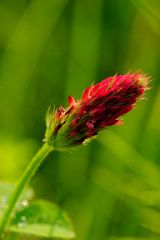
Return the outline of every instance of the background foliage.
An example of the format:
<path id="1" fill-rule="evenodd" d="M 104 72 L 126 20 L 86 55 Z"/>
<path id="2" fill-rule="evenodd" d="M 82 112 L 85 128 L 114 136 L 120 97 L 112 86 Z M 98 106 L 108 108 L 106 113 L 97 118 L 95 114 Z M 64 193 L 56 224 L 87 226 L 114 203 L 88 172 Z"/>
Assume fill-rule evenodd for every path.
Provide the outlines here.
<path id="1" fill-rule="evenodd" d="M 159 125 L 160 111 L 160 89 L 159 85 L 160 73 L 159 65 L 160 57 L 160 0 L 131 0 L 127 1 L 117 0 L 19 0 L 0 0 L 0 7 L 0 159 L 0 180 L 16 181 L 25 167 L 41 144 L 45 129 L 44 117 L 48 106 L 67 105 L 67 96 L 71 94 L 76 98 L 80 97 L 83 89 L 93 82 L 98 82 L 107 76 L 141 69 L 153 77 L 152 88 L 147 94 L 147 101 L 140 101 L 134 111 L 124 117 L 125 125 L 118 127 L 114 127 L 100 134 L 98 138 L 85 147 L 81 147 L 72 153 L 68 152 L 62 153 L 55 152 L 48 157 L 31 183 L 35 190 L 37 197 L 56 202 L 66 210 L 72 218 L 77 234 L 76 240 L 107 240 L 160 239 L 160 168 L 159 164 L 160 152 L 160 129 Z M 35 239 L 30 236 L 25 239 Z"/>

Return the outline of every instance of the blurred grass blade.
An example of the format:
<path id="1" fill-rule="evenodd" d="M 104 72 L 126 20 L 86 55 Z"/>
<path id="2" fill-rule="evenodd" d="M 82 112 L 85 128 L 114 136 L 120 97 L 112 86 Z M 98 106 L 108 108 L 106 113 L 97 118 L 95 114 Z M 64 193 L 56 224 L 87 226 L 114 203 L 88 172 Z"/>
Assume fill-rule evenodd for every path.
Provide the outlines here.
<path id="1" fill-rule="evenodd" d="M 141 225 L 147 229 L 148 229 L 153 232 L 159 235 L 160 238 L 160 213 L 157 209 L 142 207 L 140 208 L 139 209 L 139 215 L 141 219 Z"/>
<path id="2" fill-rule="evenodd" d="M 136 149 L 123 139 L 117 134 L 112 131 L 108 131 L 106 135 L 102 134 L 100 138 L 98 138 L 98 141 L 105 147 L 115 155 L 124 165 L 128 167 L 133 171 L 140 176 L 143 176 L 146 180 L 155 185 L 155 187 L 160 188 L 160 183 L 159 166 L 154 163 L 154 162 L 144 158 L 141 154 L 136 151 Z"/>
<path id="3" fill-rule="evenodd" d="M 158 0 L 155 5 L 158 5 L 154 7 L 151 5 L 153 5 L 152 1 L 140 0 L 132 0 L 132 2 L 142 14 L 145 18 L 151 27 L 154 32 L 158 35 L 160 36 L 160 21 L 159 8 L 160 6 Z"/>
<path id="4" fill-rule="evenodd" d="M 146 238 L 141 237 L 143 238 L 135 237 L 110 237 L 105 240 L 158 240 L 158 238 L 151 238 L 145 237 Z"/>
<path id="5" fill-rule="evenodd" d="M 145 181 L 145 179 L 137 176 L 133 174 L 128 174 L 118 175 L 116 174 L 106 167 L 101 167 L 96 165 L 93 169 L 92 172 L 92 181 L 102 188 L 106 191 L 118 197 L 119 196 L 124 196 L 125 194 L 125 199 L 134 199 L 139 205 L 140 206 L 144 205 L 145 206 L 151 206 L 158 207 L 160 204 L 160 190 L 154 189 L 152 185 Z M 135 212 L 137 209 L 137 203 L 135 206 Z"/>
<path id="6" fill-rule="evenodd" d="M 10 231 L 27 234 L 29 235 L 33 235 L 42 237 L 53 238 L 57 237 L 58 238 L 74 238 L 75 236 L 71 222 L 67 215 L 55 204 L 46 201 L 40 200 L 36 201 L 34 201 L 30 206 L 25 208 L 18 212 L 17 213 L 14 219 L 13 219 L 9 228 Z"/>
<path id="7" fill-rule="evenodd" d="M 45 1 L 41 0 L 32 0 L 29 4 L 13 30 L 10 35 L 6 47 L 2 61 L 1 74 L 1 92 L 5 92 L 5 98 L 0 99 L 0 109 L 3 108 L 10 109 L 10 111 L 3 114 L 4 120 L 4 124 L 6 124 L 9 119 L 8 126 L 14 127 L 14 123 L 17 125 L 18 112 L 23 104 L 24 97 L 29 85 L 36 66 L 46 44 L 51 34 L 53 29 L 56 25 L 67 2 L 67 0 L 52 1 L 48 0 Z"/>

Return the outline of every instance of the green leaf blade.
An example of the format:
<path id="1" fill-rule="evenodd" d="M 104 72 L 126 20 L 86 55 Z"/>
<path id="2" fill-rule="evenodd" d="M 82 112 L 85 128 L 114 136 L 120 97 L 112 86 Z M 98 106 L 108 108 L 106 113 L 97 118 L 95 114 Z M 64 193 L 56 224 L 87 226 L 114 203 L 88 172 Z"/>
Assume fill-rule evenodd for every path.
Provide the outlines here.
<path id="1" fill-rule="evenodd" d="M 13 219 L 9 228 L 9 231 L 27 234 L 29 234 L 41 237 L 53 238 L 57 237 L 58 238 L 62 238 L 66 239 L 70 238 L 74 238 L 75 236 L 71 222 L 68 216 L 55 204 L 51 203 L 47 201 L 40 200 L 36 200 L 38 201 L 35 201 L 27 207 L 18 212 L 17 213 L 14 219 Z"/>

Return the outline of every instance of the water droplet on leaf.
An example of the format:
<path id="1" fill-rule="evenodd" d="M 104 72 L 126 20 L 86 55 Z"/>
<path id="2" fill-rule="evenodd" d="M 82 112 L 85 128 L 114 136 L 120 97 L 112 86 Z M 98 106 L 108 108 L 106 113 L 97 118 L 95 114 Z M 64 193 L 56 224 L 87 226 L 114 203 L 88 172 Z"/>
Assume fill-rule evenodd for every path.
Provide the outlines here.
<path id="1" fill-rule="evenodd" d="M 25 216 L 22 216 L 20 222 L 17 224 L 19 228 L 25 228 L 27 225 L 27 220 Z"/>
<path id="2" fill-rule="evenodd" d="M 28 205 L 28 200 L 24 199 L 25 200 L 22 200 L 21 204 L 24 208 L 25 207 Z"/>

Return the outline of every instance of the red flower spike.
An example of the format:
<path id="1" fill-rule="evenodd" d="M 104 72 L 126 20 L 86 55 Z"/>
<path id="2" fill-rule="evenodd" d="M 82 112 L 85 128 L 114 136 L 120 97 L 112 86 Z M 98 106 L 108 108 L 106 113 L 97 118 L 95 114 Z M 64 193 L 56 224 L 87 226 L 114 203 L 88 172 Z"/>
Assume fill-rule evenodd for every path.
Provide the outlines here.
<path id="1" fill-rule="evenodd" d="M 82 143 L 86 140 L 96 135 L 100 131 L 107 127 L 114 125 L 118 125 L 122 124 L 122 120 L 118 118 L 127 113 L 134 108 L 136 101 L 142 97 L 144 93 L 148 88 L 149 77 L 148 77 L 142 73 L 137 73 L 131 74 L 129 73 L 124 75 L 116 75 L 105 79 L 99 83 L 90 86 L 83 92 L 82 97 L 79 101 L 75 101 L 75 99 L 70 95 L 68 99 L 69 106 L 66 110 L 62 107 L 58 108 L 58 109 L 54 115 L 54 119 L 56 119 L 56 122 L 53 122 L 51 127 L 46 131 L 46 141 L 51 142 L 54 144 L 55 148 L 62 149 L 66 149 L 70 147 L 73 147 Z"/>
<path id="2" fill-rule="evenodd" d="M 71 96 L 68 97 L 68 102 L 70 106 L 75 106 L 76 104 L 76 103 L 75 99 Z"/>
<path id="3" fill-rule="evenodd" d="M 55 119 L 60 120 L 62 117 L 65 111 L 65 110 L 62 106 L 58 108 L 55 113 L 54 116 Z"/>
<path id="4" fill-rule="evenodd" d="M 87 89 L 83 92 L 82 97 L 83 102 L 87 101 L 91 96 L 90 94 L 93 87 L 91 86 L 87 87 L 89 88 L 85 88 Z"/>

